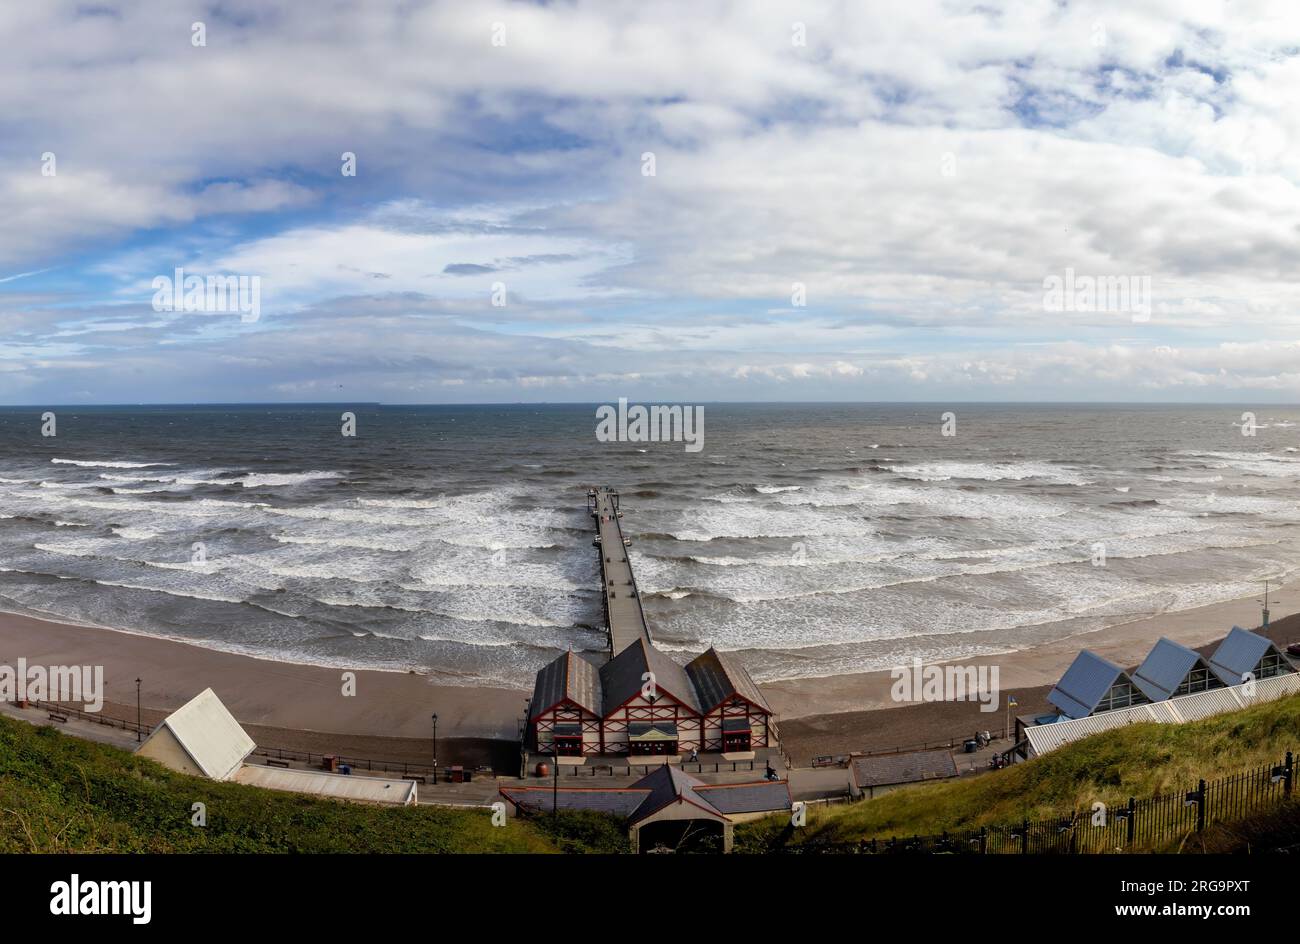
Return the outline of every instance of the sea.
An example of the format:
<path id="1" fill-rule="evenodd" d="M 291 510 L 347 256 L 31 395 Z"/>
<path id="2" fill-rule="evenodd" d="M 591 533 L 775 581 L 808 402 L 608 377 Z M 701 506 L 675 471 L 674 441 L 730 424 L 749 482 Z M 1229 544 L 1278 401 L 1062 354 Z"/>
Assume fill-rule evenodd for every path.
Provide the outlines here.
<path id="1" fill-rule="evenodd" d="M 704 404 L 704 448 L 692 453 L 679 442 L 601 442 L 596 435 L 596 404 L 437 406 L 340 404 L 0 408 L 0 610 L 187 641 L 203 646 L 293 662 L 422 672 L 448 684 L 528 686 L 535 670 L 564 650 L 604 651 L 598 568 L 585 492 L 598 484 L 619 490 L 630 552 L 654 641 L 681 662 L 710 646 L 739 653 L 759 681 L 837 675 L 930 660 L 1009 652 L 1131 620 L 1246 596 L 1295 574 L 1300 554 L 1300 408 L 1207 406 L 930 404 Z M 45 410 L 55 413 L 55 436 L 41 435 Z M 355 414 L 355 436 L 344 436 L 344 412 Z"/>

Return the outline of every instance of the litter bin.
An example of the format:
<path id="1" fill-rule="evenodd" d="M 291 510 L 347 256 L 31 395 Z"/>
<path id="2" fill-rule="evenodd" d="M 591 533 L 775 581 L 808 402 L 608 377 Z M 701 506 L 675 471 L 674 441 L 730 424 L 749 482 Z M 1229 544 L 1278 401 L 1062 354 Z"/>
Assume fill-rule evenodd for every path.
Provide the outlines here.
<path id="1" fill-rule="evenodd" d="M 978 749 L 978 742 L 974 739 L 969 739 L 964 742 L 964 749 L 965 753 L 975 753 Z"/>
<path id="2" fill-rule="evenodd" d="M 322 766 L 323 770 L 330 772 L 336 771 L 338 767 L 337 755 L 324 755 L 322 759 Z"/>

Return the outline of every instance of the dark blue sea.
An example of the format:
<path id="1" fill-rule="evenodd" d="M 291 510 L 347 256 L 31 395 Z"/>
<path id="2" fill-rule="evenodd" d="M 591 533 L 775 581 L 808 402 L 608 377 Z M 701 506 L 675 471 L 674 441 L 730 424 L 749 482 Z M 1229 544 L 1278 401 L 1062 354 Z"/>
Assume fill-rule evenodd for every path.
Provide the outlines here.
<path id="1" fill-rule="evenodd" d="M 561 649 L 603 649 L 596 564 L 584 499 L 587 487 L 606 483 L 620 490 L 633 561 L 658 645 L 684 660 L 709 645 L 742 652 L 759 680 L 880 669 L 911 660 L 1008 651 L 1125 621 L 1242 596 L 1295 571 L 1300 518 L 1300 409 L 1260 408 L 1254 436 L 1242 436 L 1242 407 L 1011 405 L 705 405 L 704 448 L 691 454 L 679 443 L 598 442 L 594 405 L 342 406 L 55 407 L 57 436 L 41 436 L 41 409 L 0 408 L 0 609 L 193 641 L 205 646 L 301 662 L 422 671 L 446 682 L 523 684 Z M 343 410 L 357 415 L 357 436 L 341 436 Z M 941 436 L 941 413 L 956 412 L 956 436 Z"/>

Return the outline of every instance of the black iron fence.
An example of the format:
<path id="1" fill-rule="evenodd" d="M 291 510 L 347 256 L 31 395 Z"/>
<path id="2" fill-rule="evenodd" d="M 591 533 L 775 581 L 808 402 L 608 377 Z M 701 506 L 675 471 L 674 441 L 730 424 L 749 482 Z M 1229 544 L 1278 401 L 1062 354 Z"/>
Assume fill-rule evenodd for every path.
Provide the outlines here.
<path id="1" fill-rule="evenodd" d="M 979 740 L 978 733 L 967 733 L 962 735 L 954 735 L 950 737 L 904 745 L 854 752 L 853 754 L 823 755 L 813 756 L 811 763 L 812 767 L 845 766 L 852 758 L 889 755 L 941 749 L 955 749 L 962 746 L 968 741 Z M 1007 728 L 989 729 L 989 742 L 1007 737 Z"/>
<path id="2" fill-rule="evenodd" d="M 360 758 L 339 754 L 330 755 L 280 748 L 257 746 L 252 753 L 258 756 L 284 761 L 291 761 L 317 767 L 324 767 L 326 757 L 333 756 L 338 765 L 346 765 L 353 769 L 398 774 L 403 777 L 432 776 L 435 772 L 434 765 L 391 760 Z M 153 730 L 149 724 L 138 724 L 133 720 L 122 719 L 95 712 L 89 712 L 56 702 L 32 700 L 28 703 L 33 707 L 51 714 L 101 724 L 146 736 Z M 489 768 L 472 768 L 478 776 L 493 776 Z M 451 768 L 444 766 L 440 767 L 444 772 L 443 779 L 451 781 Z"/>
<path id="3" fill-rule="evenodd" d="M 56 702 L 30 700 L 29 704 L 33 707 L 53 715 L 60 715 L 66 718 L 74 718 L 117 728 L 134 733 L 147 734 L 151 730 L 149 726 L 144 724 L 138 724 L 132 720 L 114 718 L 98 712 L 89 712 Z"/>
<path id="4" fill-rule="evenodd" d="M 1140 800 L 1131 797 L 1126 805 L 1107 808 L 1101 804 L 1060 817 L 980 827 L 976 829 L 921 836 L 829 843 L 810 842 L 782 847 L 783 852 L 804 853 L 885 854 L 895 853 L 984 854 L 1090 854 L 1151 849 L 1203 830 L 1211 823 L 1239 819 L 1257 810 L 1266 809 L 1292 796 L 1295 767 L 1291 751 L 1282 762 L 1209 782 L 1201 779 L 1194 789 L 1178 793 L 1159 795 Z"/>

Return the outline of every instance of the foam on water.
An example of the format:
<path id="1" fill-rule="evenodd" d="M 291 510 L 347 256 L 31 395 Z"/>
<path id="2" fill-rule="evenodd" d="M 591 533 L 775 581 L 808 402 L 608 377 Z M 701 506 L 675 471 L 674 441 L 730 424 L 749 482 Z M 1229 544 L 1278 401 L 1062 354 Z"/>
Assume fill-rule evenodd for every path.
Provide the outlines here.
<path id="1" fill-rule="evenodd" d="M 0 607 L 199 641 L 206 645 L 323 664 L 417 667 L 457 682 L 527 684 L 536 667 L 567 647 L 601 649 L 598 572 L 585 505 L 585 482 L 619 486 L 636 573 L 657 642 L 688 655 L 710 644 L 740 651 L 760 679 L 859 671 L 908 660 L 1004 651 L 1130 619 L 1253 593 L 1255 579 L 1287 573 L 1300 547 L 1300 457 L 1283 410 L 1248 441 L 1218 413 L 1141 414 L 1056 408 L 1026 412 L 970 409 L 963 436 L 945 440 L 911 408 L 752 408 L 728 417 L 722 405 L 703 458 L 592 442 L 587 415 L 571 430 L 561 408 L 448 412 L 415 410 L 366 420 L 377 447 L 320 436 L 337 414 L 274 423 L 263 415 L 159 422 L 149 440 L 147 415 L 77 445 L 94 459 L 64 459 L 0 446 Z M 190 422 L 225 424 L 221 436 L 184 435 Z M 206 545 L 206 563 L 190 564 L 191 546 Z M 1097 545 L 1104 545 L 1106 566 L 1093 566 Z"/>

